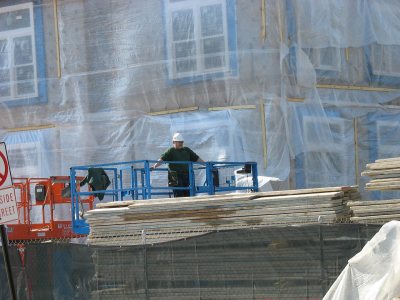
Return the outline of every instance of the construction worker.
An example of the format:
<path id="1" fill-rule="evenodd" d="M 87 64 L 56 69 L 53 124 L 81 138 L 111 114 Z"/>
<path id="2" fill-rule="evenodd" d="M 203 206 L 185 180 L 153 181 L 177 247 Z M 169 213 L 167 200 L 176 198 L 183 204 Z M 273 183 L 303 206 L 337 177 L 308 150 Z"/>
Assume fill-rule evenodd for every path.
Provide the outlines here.
<path id="1" fill-rule="evenodd" d="M 88 183 L 92 190 L 93 191 L 102 190 L 106 190 L 107 188 L 110 184 L 111 183 L 107 174 L 104 170 L 103 168 L 89 168 L 88 170 L 88 174 L 80 184 L 81 187 Z M 97 193 L 93 195 L 98 198 L 100 201 L 104 199 L 105 194 L 103 193 Z"/>
<path id="2" fill-rule="evenodd" d="M 184 140 L 182 134 L 178 133 L 174 133 L 172 140 L 173 146 L 163 153 L 157 163 L 154 164 L 151 168 L 152 170 L 156 168 L 160 165 L 162 161 L 183 161 L 200 162 L 204 162 L 197 154 L 188 147 L 183 147 Z M 188 187 L 189 183 L 188 164 L 179 164 L 169 163 L 168 170 L 168 185 L 171 187 Z M 185 197 L 190 195 L 189 190 L 177 190 L 173 189 L 174 197 Z"/>

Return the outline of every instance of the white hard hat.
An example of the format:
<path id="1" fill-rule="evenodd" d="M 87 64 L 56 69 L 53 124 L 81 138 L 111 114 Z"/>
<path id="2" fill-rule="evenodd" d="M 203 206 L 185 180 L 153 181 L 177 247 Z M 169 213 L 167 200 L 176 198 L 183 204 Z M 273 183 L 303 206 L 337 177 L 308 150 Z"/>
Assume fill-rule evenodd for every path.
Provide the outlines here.
<path id="1" fill-rule="evenodd" d="M 173 137 L 172 141 L 175 142 L 175 141 L 179 142 L 183 142 L 184 140 L 182 134 L 178 133 L 175 133 L 173 136 Z"/>

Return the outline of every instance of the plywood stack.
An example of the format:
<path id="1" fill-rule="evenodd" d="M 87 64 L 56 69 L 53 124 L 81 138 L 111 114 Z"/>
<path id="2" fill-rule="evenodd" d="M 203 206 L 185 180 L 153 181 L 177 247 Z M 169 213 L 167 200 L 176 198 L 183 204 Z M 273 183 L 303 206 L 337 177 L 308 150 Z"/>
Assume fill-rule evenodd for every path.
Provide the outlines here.
<path id="1" fill-rule="evenodd" d="M 372 163 L 366 165 L 366 170 L 361 173 L 362 176 L 367 176 L 372 179 L 366 184 L 366 190 L 378 190 L 382 191 L 389 190 L 400 190 L 400 157 L 394 157 L 396 158 L 383 159 L 379 159 Z"/>
<path id="2" fill-rule="evenodd" d="M 375 223 L 382 224 L 392 220 L 400 220 L 400 199 L 393 199 L 389 200 L 363 201 L 349 202 L 348 204 L 352 213 L 351 221 L 357 223 Z M 360 174 L 363 176 L 367 176 L 372 179 L 365 186 L 366 190 L 377 191 L 391 191 L 400 190 L 400 157 L 393 158 L 376 160 L 375 162 L 366 165 L 366 170 Z"/>
<path id="3" fill-rule="evenodd" d="M 391 200 L 385 200 L 367 201 L 363 201 L 349 202 L 348 205 L 353 214 L 350 220 L 355 223 L 372 223 L 383 224 L 392 220 L 400 220 L 400 199 L 395 199 Z"/>
<path id="4" fill-rule="evenodd" d="M 358 201 L 360 196 L 356 187 L 333 187 L 331 188 L 323 188 L 269 192 L 265 193 L 237 194 L 171 199 L 158 199 L 107 203 L 98 205 L 96 209 L 88 212 L 85 216 L 90 226 L 90 232 L 88 242 L 93 245 L 128 245 L 151 244 L 181 239 L 216 231 L 225 230 L 294 224 L 306 224 L 333 223 L 349 219 L 350 213 L 346 203 L 350 201 Z"/>

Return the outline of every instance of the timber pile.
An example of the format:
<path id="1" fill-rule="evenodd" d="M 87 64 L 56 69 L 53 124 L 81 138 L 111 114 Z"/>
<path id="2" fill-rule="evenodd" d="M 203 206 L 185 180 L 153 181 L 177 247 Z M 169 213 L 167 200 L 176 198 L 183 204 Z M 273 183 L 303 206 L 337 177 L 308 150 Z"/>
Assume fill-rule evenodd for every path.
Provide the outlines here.
<path id="1" fill-rule="evenodd" d="M 350 219 L 350 212 L 346 202 L 360 200 L 360 195 L 356 187 L 334 187 L 332 188 L 323 188 L 280 191 L 250 194 L 235 194 L 174 199 L 159 199 L 128 201 L 97 204 L 96 209 L 87 212 L 85 216 L 90 226 L 90 233 L 88 237 L 88 243 L 94 245 L 128 245 L 151 244 L 187 238 L 216 231 L 237 229 L 287 225 L 329 223 L 335 223 Z"/>
<path id="2" fill-rule="evenodd" d="M 355 223 L 372 223 L 383 224 L 392 220 L 400 220 L 400 199 L 394 199 L 392 200 L 384 200 L 366 201 L 362 201 L 348 202 L 347 205 L 349 206 L 353 216 L 349 219 Z"/>
<path id="3" fill-rule="evenodd" d="M 349 202 L 348 204 L 353 215 L 350 221 L 357 223 L 374 223 L 383 224 L 392 220 L 400 220 L 400 199 L 393 199 L 389 200 L 363 201 Z M 400 157 L 393 157 L 395 158 L 379 159 L 372 163 L 366 165 L 366 170 L 361 173 L 362 176 L 367 176 L 372 179 L 366 183 L 365 189 L 373 191 L 389 191 L 400 190 Z"/>
<path id="4" fill-rule="evenodd" d="M 367 176 L 372 179 L 366 184 L 366 190 L 378 190 L 382 191 L 389 190 L 400 190 L 400 157 L 394 157 L 396 158 L 383 159 L 379 159 L 372 163 L 366 165 L 366 170 L 361 173 L 362 176 Z"/>

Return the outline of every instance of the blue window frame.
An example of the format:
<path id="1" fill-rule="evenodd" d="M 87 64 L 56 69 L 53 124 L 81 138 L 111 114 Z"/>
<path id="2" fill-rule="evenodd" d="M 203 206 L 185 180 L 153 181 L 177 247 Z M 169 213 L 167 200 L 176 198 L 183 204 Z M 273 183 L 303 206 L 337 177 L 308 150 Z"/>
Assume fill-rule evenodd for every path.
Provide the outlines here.
<path id="1" fill-rule="evenodd" d="M 370 77 L 371 83 L 379 85 L 390 86 L 398 86 L 400 83 L 400 57 L 398 54 L 400 50 L 400 46 L 396 45 L 383 45 L 375 43 L 364 48 L 368 65 L 368 70 Z"/>
<path id="2" fill-rule="evenodd" d="M 202 1 L 184 0 L 165 0 L 166 44 L 166 57 L 168 64 L 168 78 L 171 84 L 188 83 L 205 79 L 218 78 L 226 76 L 236 76 L 238 67 L 236 49 L 237 49 L 236 28 L 236 9 L 235 0 L 206 0 Z"/>
<path id="3" fill-rule="evenodd" d="M 346 119 L 340 117 L 340 113 L 335 110 L 326 110 L 326 116 L 314 115 L 302 109 L 300 124 L 304 143 L 298 147 L 302 147 L 302 152 L 296 156 L 296 188 L 309 188 L 329 186 L 347 185 L 354 184 L 353 180 L 354 176 L 354 150 L 353 139 L 350 140 L 346 137 L 350 128 L 352 129 L 352 122 Z M 324 134 L 329 134 L 329 136 L 324 136 Z"/>
<path id="4" fill-rule="evenodd" d="M 47 102 L 46 84 L 45 77 L 45 61 L 43 27 L 43 23 L 41 1 L 6 1 L 0 3 L 0 102 L 4 103 L 9 106 L 27 105 Z"/>

